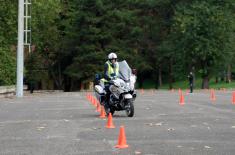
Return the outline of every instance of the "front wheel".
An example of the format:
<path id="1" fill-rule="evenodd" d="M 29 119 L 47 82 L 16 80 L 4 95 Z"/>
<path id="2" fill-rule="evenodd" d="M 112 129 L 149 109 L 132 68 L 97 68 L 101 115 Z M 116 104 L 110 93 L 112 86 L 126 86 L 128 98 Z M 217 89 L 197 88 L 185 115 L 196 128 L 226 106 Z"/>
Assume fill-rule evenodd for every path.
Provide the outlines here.
<path id="1" fill-rule="evenodd" d="M 110 112 L 113 116 L 115 111 L 113 108 L 110 108 Z"/>
<path id="2" fill-rule="evenodd" d="M 127 116 L 129 117 L 133 117 L 134 115 L 134 108 L 133 101 L 134 100 L 131 99 L 127 100 L 126 111 Z"/>
<path id="3" fill-rule="evenodd" d="M 110 113 L 113 115 L 115 111 L 113 108 L 106 105 L 107 106 L 104 106 L 107 117 L 109 114 Z"/>

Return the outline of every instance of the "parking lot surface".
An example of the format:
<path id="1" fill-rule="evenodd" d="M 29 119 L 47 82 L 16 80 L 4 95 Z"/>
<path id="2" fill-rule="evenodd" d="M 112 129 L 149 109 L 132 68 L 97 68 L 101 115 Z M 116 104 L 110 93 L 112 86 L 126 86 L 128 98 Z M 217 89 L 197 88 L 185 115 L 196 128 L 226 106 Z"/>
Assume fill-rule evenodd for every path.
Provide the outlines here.
<path id="1" fill-rule="evenodd" d="M 100 113 L 96 112 L 96 108 L 86 99 L 87 92 L 79 92 L 65 93 L 61 92 L 51 93 L 41 93 L 27 94 L 22 98 L 0 98 L 0 155 L 112 155 L 116 154 L 131 155 L 136 155 L 140 154 L 147 155 L 235 155 L 235 105 L 231 104 L 232 91 L 215 91 L 216 101 L 210 101 L 210 91 L 198 90 L 192 94 L 183 92 L 185 101 L 184 105 L 179 105 L 179 95 L 178 91 L 171 91 L 139 90 L 137 98 L 134 103 L 135 107 L 135 115 L 131 118 L 126 116 L 125 111 L 115 112 L 113 117 L 114 129 L 107 129 L 105 126 L 108 120 L 99 118 Z M 126 138 L 129 148 L 121 149 L 114 148 L 118 141 L 119 129 L 123 124 Z"/>

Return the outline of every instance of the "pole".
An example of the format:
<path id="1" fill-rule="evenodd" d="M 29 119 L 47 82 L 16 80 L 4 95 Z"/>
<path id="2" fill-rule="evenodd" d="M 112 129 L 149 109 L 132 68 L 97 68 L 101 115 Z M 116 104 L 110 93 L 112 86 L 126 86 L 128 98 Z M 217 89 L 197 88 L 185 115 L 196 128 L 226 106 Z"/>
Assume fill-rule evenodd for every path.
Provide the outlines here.
<path id="1" fill-rule="evenodd" d="M 24 0 L 19 0 L 18 3 L 18 38 L 17 55 L 17 78 L 16 95 L 18 97 L 23 97 L 23 77 L 24 59 L 24 47 L 23 43 L 24 37 Z"/>

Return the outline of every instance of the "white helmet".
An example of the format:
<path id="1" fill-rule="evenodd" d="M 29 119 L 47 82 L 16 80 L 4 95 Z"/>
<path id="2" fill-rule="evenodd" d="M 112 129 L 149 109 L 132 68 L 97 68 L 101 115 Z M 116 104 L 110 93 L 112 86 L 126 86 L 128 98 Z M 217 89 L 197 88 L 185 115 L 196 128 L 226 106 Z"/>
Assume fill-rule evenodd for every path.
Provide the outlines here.
<path id="1" fill-rule="evenodd" d="M 110 53 L 108 56 L 109 61 L 110 60 L 113 59 L 117 59 L 117 55 L 114 53 Z"/>

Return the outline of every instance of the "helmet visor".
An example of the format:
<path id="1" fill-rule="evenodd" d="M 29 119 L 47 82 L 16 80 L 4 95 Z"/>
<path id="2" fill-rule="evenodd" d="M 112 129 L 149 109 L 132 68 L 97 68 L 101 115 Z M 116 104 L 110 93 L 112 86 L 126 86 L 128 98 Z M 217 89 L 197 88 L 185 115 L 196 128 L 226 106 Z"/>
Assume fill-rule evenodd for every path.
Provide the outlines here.
<path id="1" fill-rule="evenodd" d="M 112 61 L 110 62 L 115 61 L 116 63 L 117 59 L 118 58 L 113 58 L 108 60 Z"/>

